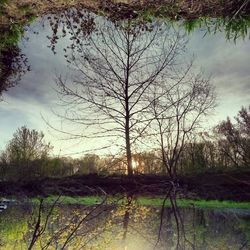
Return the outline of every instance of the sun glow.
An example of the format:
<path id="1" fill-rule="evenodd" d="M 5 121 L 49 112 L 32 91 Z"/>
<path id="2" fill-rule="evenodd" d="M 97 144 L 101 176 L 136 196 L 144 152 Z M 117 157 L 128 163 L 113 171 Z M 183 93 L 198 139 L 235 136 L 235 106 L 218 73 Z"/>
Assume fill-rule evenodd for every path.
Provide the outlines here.
<path id="1" fill-rule="evenodd" d="M 137 161 L 136 162 L 133 158 L 132 163 L 132 168 L 135 169 L 136 169 L 138 164 Z"/>

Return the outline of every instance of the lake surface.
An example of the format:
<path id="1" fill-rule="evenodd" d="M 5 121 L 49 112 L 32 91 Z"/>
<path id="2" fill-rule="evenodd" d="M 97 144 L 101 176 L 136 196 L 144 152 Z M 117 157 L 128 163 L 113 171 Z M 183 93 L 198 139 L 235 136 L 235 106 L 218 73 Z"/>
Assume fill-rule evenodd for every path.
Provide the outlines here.
<path id="1" fill-rule="evenodd" d="M 250 249 L 250 210 L 224 209 L 206 209 L 167 207 L 162 211 L 161 207 L 146 206 L 138 205 L 134 199 L 132 202 L 126 202 L 119 205 L 88 206 L 78 205 L 62 205 L 54 207 L 52 212 L 51 209 L 52 205 L 44 205 L 41 210 L 40 227 L 41 233 L 35 244 L 33 249 L 106 249 L 128 250 L 175 249 L 216 249 L 220 250 L 225 249 Z M 1 236 L 0 245 L 0 249 L 28 249 L 33 236 L 37 224 L 39 213 L 39 206 L 33 206 L 26 204 L 9 204 L 8 208 L 0 213 L 0 230 Z M 68 241 L 64 248 L 63 245 Z"/>

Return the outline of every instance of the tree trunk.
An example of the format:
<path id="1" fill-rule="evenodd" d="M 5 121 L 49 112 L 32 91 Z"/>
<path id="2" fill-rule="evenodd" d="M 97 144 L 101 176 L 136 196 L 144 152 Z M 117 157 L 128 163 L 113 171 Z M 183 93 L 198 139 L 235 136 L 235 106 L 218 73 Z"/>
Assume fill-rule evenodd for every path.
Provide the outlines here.
<path id="1" fill-rule="evenodd" d="M 132 159 L 131 149 L 130 134 L 130 117 L 129 98 L 129 85 L 130 65 L 130 45 L 129 34 L 128 32 L 127 43 L 127 53 L 126 72 L 125 89 L 125 110 L 126 114 L 125 119 L 125 132 L 126 148 L 127 166 L 127 170 L 128 176 L 132 177 L 133 176 Z"/>
<path id="2" fill-rule="evenodd" d="M 127 165 L 127 170 L 128 176 L 132 176 L 133 175 L 132 160 L 131 148 L 130 139 L 129 122 L 128 118 L 126 121 L 125 133 L 126 143 L 126 149 Z"/>

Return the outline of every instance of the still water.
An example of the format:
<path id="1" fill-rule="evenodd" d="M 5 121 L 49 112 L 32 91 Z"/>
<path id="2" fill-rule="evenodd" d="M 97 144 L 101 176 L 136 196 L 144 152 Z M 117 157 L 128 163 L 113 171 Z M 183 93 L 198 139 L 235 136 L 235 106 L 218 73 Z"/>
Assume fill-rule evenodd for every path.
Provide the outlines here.
<path id="1" fill-rule="evenodd" d="M 39 218 L 39 206 L 34 206 L 27 204 L 11 205 L 10 203 L 8 208 L 0 213 L 0 232 L 1 234 L 0 249 L 28 249 L 34 237 L 37 225 L 39 224 L 38 235 L 32 249 L 93 249 L 141 250 L 164 249 L 216 249 L 220 250 L 225 249 L 250 249 L 250 210 L 233 210 L 182 208 L 165 207 L 164 210 L 160 207 L 138 205 L 135 200 L 117 205 L 88 206 L 78 205 L 59 205 L 52 208 L 52 205 L 45 205 L 41 207 Z"/>

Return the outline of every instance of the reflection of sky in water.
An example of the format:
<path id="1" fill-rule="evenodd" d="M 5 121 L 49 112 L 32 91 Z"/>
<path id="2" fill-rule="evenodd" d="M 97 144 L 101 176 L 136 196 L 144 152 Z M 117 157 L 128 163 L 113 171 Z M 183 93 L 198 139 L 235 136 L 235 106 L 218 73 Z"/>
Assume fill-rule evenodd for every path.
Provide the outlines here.
<path id="1" fill-rule="evenodd" d="M 51 109 L 55 108 L 58 98 L 55 90 L 56 86 L 55 82 L 56 74 L 69 72 L 63 52 L 63 48 L 70 42 L 65 38 L 59 41 L 56 47 L 57 54 L 53 55 L 52 51 L 47 47 L 49 43 L 46 35 L 51 35 L 51 31 L 50 27 L 44 27 L 43 29 L 38 21 L 25 33 L 29 40 L 20 43 L 23 52 L 27 57 L 31 66 L 31 71 L 26 73 L 19 85 L 4 94 L 5 102 L 1 102 L 0 115 L 4 118 L 0 125 L 0 134 L 1 140 L 0 149 L 4 147 L 5 143 L 11 138 L 14 131 L 19 127 L 25 124 L 32 128 L 43 130 L 46 135 L 46 139 L 54 145 L 56 155 L 62 148 L 62 152 L 69 153 L 81 150 L 78 143 L 72 149 L 71 146 L 76 142 L 61 141 L 57 140 L 53 135 L 47 132 L 47 127 L 41 116 L 41 115 L 48 119 L 50 123 L 60 128 L 59 120 L 52 114 Z M 196 30 L 190 36 L 190 40 L 188 44 L 188 49 L 190 54 L 194 54 L 196 59 L 195 65 L 201 68 L 205 74 L 212 76 L 212 82 L 216 87 L 218 98 L 218 106 L 215 111 L 215 115 L 208 119 L 210 127 L 228 116 L 233 117 L 243 105 L 249 105 L 250 101 L 250 75 L 249 71 L 250 59 L 249 55 L 250 47 L 250 43 L 247 39 L 244 41 L 240 39 L 235 43 L 232 41 L 226 41 L 224 33 L 211 34 L 203 37 L 204 31 Z M 39 31 L 39 34 L 33 34 L 33 31 Z M 91 142 L 93 146 L 97 142 Z M 87 143 L 91 149 L 91 144 Z"/>

